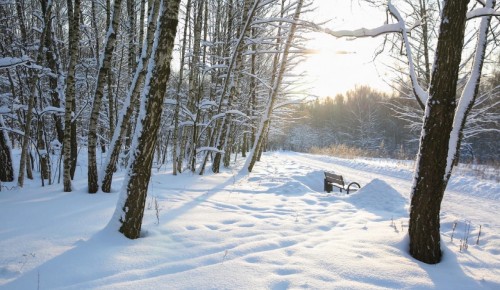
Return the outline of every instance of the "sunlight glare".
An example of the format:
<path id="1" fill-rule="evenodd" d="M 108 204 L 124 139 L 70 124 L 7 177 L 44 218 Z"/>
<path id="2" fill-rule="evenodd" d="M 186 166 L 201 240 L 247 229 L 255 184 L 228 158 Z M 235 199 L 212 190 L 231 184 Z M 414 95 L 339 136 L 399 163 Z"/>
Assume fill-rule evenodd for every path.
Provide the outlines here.
<path id="1" fill-rule="evenodd" d="M 344 93 L 358 85 L 368 85 L 382 91 L 391 92 L 391 88 L 385 83 L 388 74 L 382 62 L 389 61 L 387 57 L 380 56 L 373 62 L 375 53 L 383 42 L 383 38 L 337 39 L 332 36 L 322 33 L 311 33 L 311 40 L 307 43 L 308 49 L 316 52 L 308 55 L 302 67 L 308 75 L 308 82 L 311 88 L 311 93 L 320 97 L 333 96 L 340 93 Z M 320 13 L 324 17 L 326 11 L 331 10 L 338 13 L 329 15 L 335 19 L 323 26 L 333 29 L 356 29 L 362 27 L 374 27 L 377 23 L 382 24 L 379 18 L 372 17 L 366 10 L 354 10 L 350 7 L 339 5 L 339 1 L 319 1 Z"/>

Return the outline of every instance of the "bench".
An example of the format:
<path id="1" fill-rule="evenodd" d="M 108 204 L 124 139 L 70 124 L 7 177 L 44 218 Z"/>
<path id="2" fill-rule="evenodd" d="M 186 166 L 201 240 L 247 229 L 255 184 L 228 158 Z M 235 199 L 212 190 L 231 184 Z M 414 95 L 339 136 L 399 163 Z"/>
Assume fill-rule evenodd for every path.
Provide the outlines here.
<path id="1" fill-rule="evenodd" d="M 333 186 L 334 186 L 340 189 L 340 193 L 342 190 L 346 190 L 348 195 L 351 191 L 355 191 L 359 189 L 360 187 L 359 183 L 355 182 L 350 182 L 346 188 L 345 183 L 343 177 L 334 173 L 325 171 L 324 174 L 325 174 L 324 185 L 324 192 L 325 190 L 328 194 L 329 193 L 333 190 Z M 355 186 L 358 188 L 352 188 L 351 190 L 351 186 Z"/>

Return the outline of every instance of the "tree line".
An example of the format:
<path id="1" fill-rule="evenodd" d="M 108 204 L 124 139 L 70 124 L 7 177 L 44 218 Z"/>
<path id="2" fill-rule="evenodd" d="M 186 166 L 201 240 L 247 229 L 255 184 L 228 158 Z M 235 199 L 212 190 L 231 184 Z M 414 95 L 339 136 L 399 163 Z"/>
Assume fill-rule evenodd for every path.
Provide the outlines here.
<path id="1" fill-rule="evenodd" d="M 368 86 L 359 86 L 343 94 L 339 94 L 334 97 L 318 98 L 313 101 L 299 104 L 287 115 L 288 120 L 273 130 L 269 145 L 269 149 L 282 149 L 302 152 L 339 146 L 345 146 L 372 157 L 387 157 L 403 159 L 414 159 L 418 149 L 418 143 L 419 131 L 422 125 L 420 116 L 412 116 L 407 112 L 414 112 L 418 110 L 418 103 L 398 93 L 391 95 L 387 93 L 378 91 Z M 474 112 L 490 116 L 482 116 L 491 118 L 491 122 L 478 123 L 473 121 L 466 127 L 464 139 L 461 145 L 460 158 L 461 162 L 490 163 L 496 163 L 500 154 L 500 141 L 497 137 L 497 132 L 500 128 L 498 123 L 493 115 L 498 115 L 500 111 L 498 100 L 500 92 L 500 71 L 494 71 L 485 81 L 480 90 L 480 95 L 484 96 L 484 100 L 474 108 Z"/>
<path id="2" fill-rule="evenodd" d="M 172 1 L 141 0 L 111 1 L 83 0 L 31 1 L 16 0 L 0 4 L 1 56 L 0 113 L 0 155 L 7 166 L 0 169 L 3 182 L 16 179 L 21 188 L 25 178 L 33 179 L 34 161 L 39 165 L 41 178 L 50 184 L 62 177 L 65 191 L 71 191 L 71 181 L 82 149 L 87 151 L 89 193 L 110 192 L 112 179 L 118 163 L 128 164 L 133 150 L 131 146 L 138 125 L 146 112 L 140 112 L 141 102 L 151 94 L 150 81 L 160 76 L 150 76 L 152 66 L 160 64 L 154 55 L 164 23 L 159 20 Z M 293 68 L 303 57 L 303 39 L 294 37 L 306 29 L 292 20 L 309 7 L 311 2 L 282 0 L 270 1 L 237 0 L 223 1 L 187 0 L 180 2 L 173 53 L 165 57 L 165 61 L 175 60 L 174 68 L 160 77 L 167 79 L 159 120 L 158 137 L 154 144 L 155 163 L 161 165 L 173 160 L 173 174 L 187 170 L 203 175 L 209 163 L 213 172 L 219 172 L 221 166 L 230 167 L 232 153 L 241 152 L 245 156 L 256 142 L 257 149 L 247 166 L 251 169 L 259 155 L 259 147 L 267 139 L 268 125 L 265 117 L 270 115 L 278 101 L 287 98 L 294 76 L 285 76 L 284 72 Z M 12 147 L 21 149 L 20 169 L 14 173 L 11 155 Z M 55 148 L 62 148 L 61 162 L 51 165 L 47 154 Z M 108 155 L 100 171 L 97 165 L 98 151 Z"/>

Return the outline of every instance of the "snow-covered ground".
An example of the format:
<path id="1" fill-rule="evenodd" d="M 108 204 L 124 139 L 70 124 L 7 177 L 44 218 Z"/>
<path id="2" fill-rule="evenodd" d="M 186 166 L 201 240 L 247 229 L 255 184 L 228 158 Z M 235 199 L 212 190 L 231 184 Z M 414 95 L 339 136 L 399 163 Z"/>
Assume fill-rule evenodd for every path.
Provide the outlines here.
<path id="1" fill-rule="evenodd" d="M 500 185 L 495 181 L 482 180 L 474 176 L 458 172 L 451 180 L 442 205 L 442 244 L 444 258 L 441 264 L 427 265 L 416 261 L 407 254 L 408 207 L 412 171 L 407 164 L 389 160 L 359 159 L 349 160 L 330 157 L 286 152 L 266 153 L 250 175 L 240 174 L 237 167 L 219 174 L 200 176 L 187 173 L 174 177 L 168 172 L 155 172 L 150 187 L 141 240 L 128 240 L 115 231 L 105 228 L 114 211 L 118 193 L 90 195 L 86 193 L 86 171 L 79 167 L 73 193 L 62 193 L 62 185 L 39 187 L 39 180 L 29 182 L 23 190 L 2 188 L 0 195 L 0 289 L 345 289 L 500 289 Z M 348 196 L 337 192 L 323 193 L 323 170 L 333 170 L 362 185 L 361 190 Z M 460 250 L 466 227 L 470 223 L 467 249 Z M 120 188 L 123 172 L 115 178 L 114 189 Z M 480 226 L 481 234 L 477 243 Z"/>

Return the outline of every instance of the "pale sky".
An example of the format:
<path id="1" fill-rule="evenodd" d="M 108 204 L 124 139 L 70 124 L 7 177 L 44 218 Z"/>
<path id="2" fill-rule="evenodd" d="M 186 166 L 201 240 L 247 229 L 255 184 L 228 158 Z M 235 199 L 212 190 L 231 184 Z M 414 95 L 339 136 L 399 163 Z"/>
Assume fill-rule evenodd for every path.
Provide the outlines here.
<path id="1" fill-rule="evenodd" d="M 300 68 L 305 70 L 309 76 L 308 82 L 312 88 L 311 93 L 321 97 L 334 96 L 339 93 L 343 93 L 353 88 L 357 85 L 367 85 L 388 92 L 393 91 L 383 80 L 389 81 L 389 75 L 383 63 L 388 61 L 385 52 L 373 61 L 375 51 L 379 48 L 383 41 L 383 37 L 356 39 L 338 39 L 326 34 L 314 33 L 308 45 L 310 49 L 319 50 L 318 54 L 310 55 Z M 385 20 L 385 7 L 376 8 L 368 6 L 361 1 L 339 0 L 315 0 L 314 4 L 319 7 L 312 16 L 316 21 L 323 19 L 332 19 L 325 27 L 334 30 L 346 29 L 351 30 L 363 27 L 370 28 L 382 25 Z M 305 16 L 309 21 L 311 16 Z"/>

